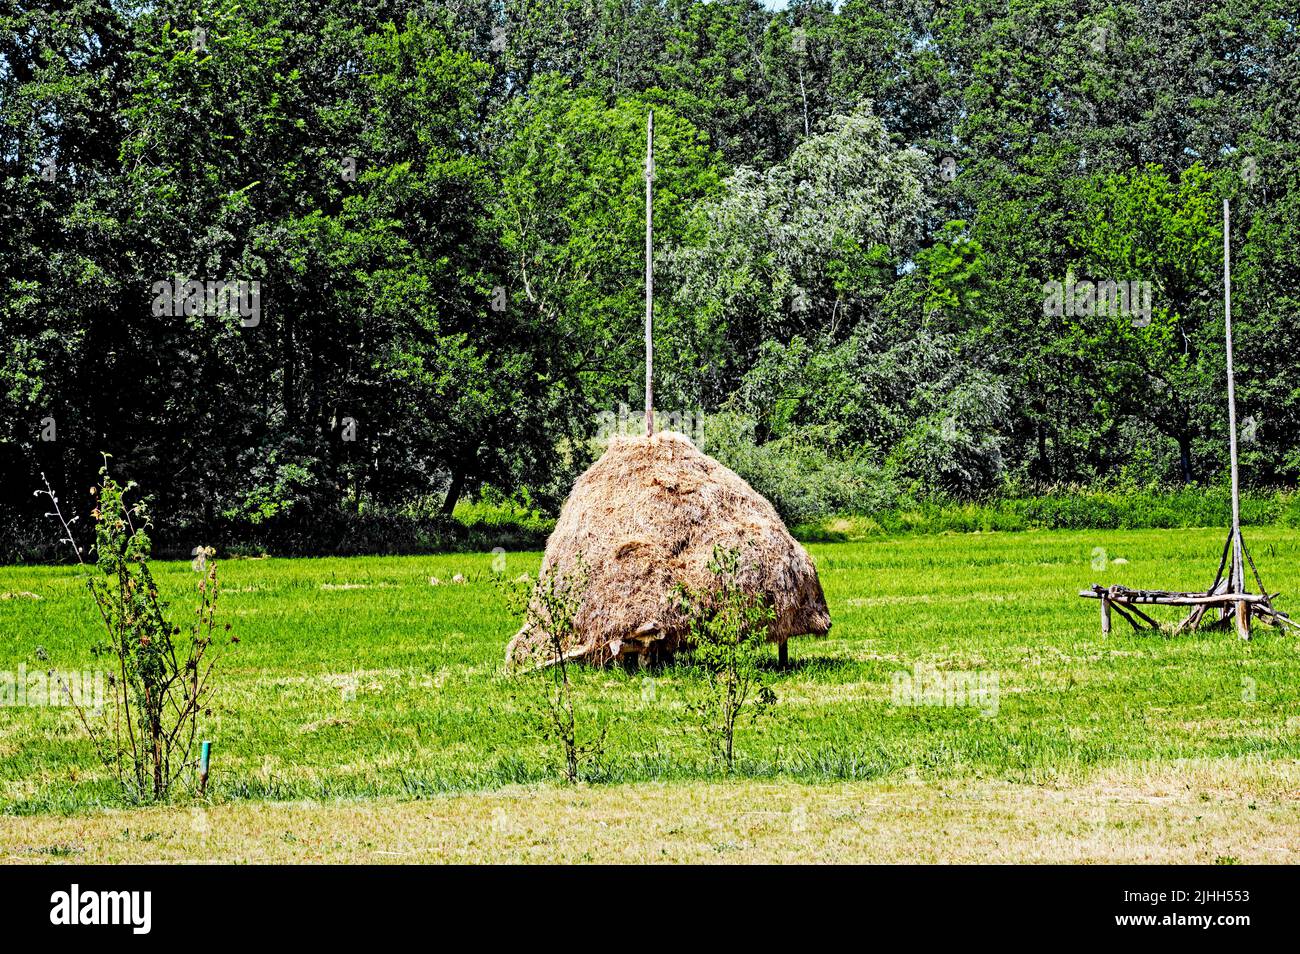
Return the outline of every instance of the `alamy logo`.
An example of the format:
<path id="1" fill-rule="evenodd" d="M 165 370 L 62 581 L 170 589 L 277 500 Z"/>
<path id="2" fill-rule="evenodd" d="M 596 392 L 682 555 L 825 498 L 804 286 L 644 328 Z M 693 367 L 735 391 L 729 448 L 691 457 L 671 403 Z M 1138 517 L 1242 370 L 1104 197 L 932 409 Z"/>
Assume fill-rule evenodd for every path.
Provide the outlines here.
<path id="1" fill-rule="evenodd" d="M 633 414 L 626 403 L 619 403 L 617 411 L 603 411 L 596 416 L 596 438 L 599 443 L 606 444 L 616 436 L 635 436 L 644 432 L 644 417 L 640 412 Z M 672 411 L 667 412 L 655 409 L 656 430 L 666 430 L 685 434 L 698 447 L 703 447 L 705 439 L 705 417 L 702 410 L 680 412 Z"/>
<path id="2" fill-rule="evenodd" d="M 74 882 L 69 891 L 56 891 L 51 896 L 50 922 L 55 925 L 130 925 L 136 935 L 147 934 L 151 931 L 151 891 L 81 891 L 79 885 Z"/>
<path id="3" fill-rule="evenodd" d="M 205 314 L 240 314 L 243 327 L 256 327 L 260 321 L 260 281 L 202 281 L 178 279 L 174 281 L 163 280 L 153 283 L 151 291 L 153 295 L 152 313 L 155 317 Z"/>
<path id="4" fill-rule="evenodd" d="M 1130 317 L 1133 327 L 1144 327 L 1150 324 L 1152 313 L 1153 287 L 1151 282 L 1143 280 L 1121 281 L 1108 280 L 1094 281 L 1085 279 L 1076 281 L 1073 275 L 1068 275 L 1065 282 L 1053 280 L 1043 283 L 1043 312 L 1045 316 L 1064 317 L 1119 316 Z"/>
<path id="5" fill-rule="evenodd" d="M 103 709 L 105 694 L 105 673 L 101 671 L 65 671 L 36 669 L 29 672 L 25 663 L 21 663 L 16 671 L 0 670 L 0 707 L 45 707 L 70 706 L 99 712 Z"/>
<path id="6" fill-rule="evenodd" d="M 968 707 L 978 709 L 986 718 L 998 715 L 1000 699 L 999 675 L 995 672 L 940 671 L 932 666 L 916 663 L 912 672 L 898 671 L 893 673 L 891 700 L 895 707 L 942 707 L 957 708 Z"/>

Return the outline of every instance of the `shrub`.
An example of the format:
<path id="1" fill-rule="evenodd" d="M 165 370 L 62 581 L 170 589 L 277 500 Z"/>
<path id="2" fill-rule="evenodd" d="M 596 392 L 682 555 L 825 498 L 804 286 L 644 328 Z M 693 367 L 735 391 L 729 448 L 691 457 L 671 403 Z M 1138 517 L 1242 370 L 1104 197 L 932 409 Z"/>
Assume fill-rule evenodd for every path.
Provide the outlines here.
<path id="1" fill-rule="evenodd" d="M 527 601 L 525 612 L 526 625 L 545 633 L 548 639 L 538 645 L 543 657 L 534 661 L 539 672 L 533 672 L 541 681 L 542 690 L 533 701 L 535 723 L 541 735 L 558 746 L 561 754 L 563 778 L 570 784 L 579 780 L 584 762 L 599 760 L 604 748 L 605 726 L 598 727 L 591 737 L 585 739 L 578 716 L 570 673 L 571 663 L 564 651 L 573 644 L 576 614 L 583 601 L 589 578 L 588 568 L 579 554 L 577 571 L 569 575 L 554 571 L 541 577 L 529 596 L 526 589 L 512 590 Z"/>
<path id="2" fill-rule="evenodd" d="M 777 701 L 774 692 L 762 682 L 761 662 L 768 656 L 767 640 L 775 614 L 769 602 L 763 595 L 750 592 L 741 584 L 740 551 L 716 546 L 709 567 L 714 579 L 712 586 L 702 590 L 679 589 L 683 612 L 690 622 L 692 660 L 704 669 L 708 680 L 705 694 L 693 707 L 712 751 L 730 773 L 734 766 L 734 742 L 736 726 L 747 704 L 752 701 L 754 719 Z"/>
<path id="3" fill-rule="evenodd" d="M 70 527 L 78 518 L 64 519 L 59 499 L 47 482 L 43 494 L 48 496 L 65 534 L 61 541 L 70 545 L 79 563 L 88 570 L 86 582 L 104 629 L 105 640 L 92 647 L 93 654 L 109 658 L 113 671 L 109 677 L 113 710 L 109 726 L 96 728 L 97 717 L 75 698 L 71 700 L 102 761 L 132 797 L 142 800 L 167 799 L 175 781 L 190 766 L 201 715 L 207 712 L 215 660 L 208 653 L 217 636 L 216 614 L 219 591 L 217 565 L 205 547 L 195 565 L 204 572 L 198 587 L 198 605 L 188 638 L 181 638 L 182 628 L 171 621 L 149 568 L 148 518 L 143 504 L 127 505 L 126 498 L 135 485 L 119 486 L 108 474 L 106 465 L 101 471 L 95 518 L 94 568 L 87 567 Z"/>
<path id="4" fill-rule="evenodd" d="M 766 443 L 756 442 L 754 420 L 735 413 L 723 413 L 706 420 L 704 450 L 737 473 L 770 502 L 789 525 L 846 513 L 870 513 L 893 502 L 893 485 L 886 476 L 862 451 L 855 456 L 836 453 L 834 434 L 825 427 L 806 427 Z"/>
<path id="5" fill-rule="evenodd" d="M 1133 489 L 1098 489 L 1066 488 L 1036 495 L 992 497 L 981 502 L 962 502 L 933 498 L 920 500 L 902 499 L 896 505 L 864 515 L 844 515 L 808 522 L 795 528 L 796 537 L 805 540 L 849 540 L 885 534 L 909 532 L 924 533 L 990 531 L 1182 528 L 1189 527 L 1226 527 L 1230 519 L 1230 498 L 1221 488 Z M 1242 524 L 1300 526 L 1300 498 L 1290 492 L 1255 492 L 1244 495 L 1241 502 Z"/>

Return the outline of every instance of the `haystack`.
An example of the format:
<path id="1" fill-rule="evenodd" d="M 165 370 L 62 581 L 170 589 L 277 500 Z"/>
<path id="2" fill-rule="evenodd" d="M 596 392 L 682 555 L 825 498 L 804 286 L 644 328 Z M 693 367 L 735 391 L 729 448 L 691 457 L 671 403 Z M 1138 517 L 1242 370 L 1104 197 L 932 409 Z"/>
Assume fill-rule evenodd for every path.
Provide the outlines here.
<path id="1" fill-rule="evenodd" d="M 715 583 L 708 568 L 716 545 L 741 551 L 740 585 L 766 597 L 775 612 L 769 639 L 781 644 L 794 635 L 824 636 L 832 625 L 821 585 L 809 554 L 789 533 L 772 505 L 735 473 L 696 448 L 685 435 L 663 431 L 652 436 L 616 437 L 605 454 L 579 478 L 564 506 L 546 548 L 540 574 L 574 574 L 585 563 L 589 581 L 574 621 L 575 635 L 564 656 L 601 664 L 627 656 L 661 657 L 683 646 L 689 631 L 674 590 L 678 584 L 701 590 Z M 524 626 L 510 642 L 506 655 L 507 665 L 555 663 L 547 634 Z"/>

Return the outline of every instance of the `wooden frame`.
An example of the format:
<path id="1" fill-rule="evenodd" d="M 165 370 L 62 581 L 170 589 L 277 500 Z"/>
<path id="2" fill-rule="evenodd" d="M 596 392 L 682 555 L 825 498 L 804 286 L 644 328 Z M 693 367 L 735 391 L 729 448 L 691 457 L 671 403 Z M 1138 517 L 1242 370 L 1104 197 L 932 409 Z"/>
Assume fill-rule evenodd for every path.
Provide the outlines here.
<path id="1" fill-rule="evenodd" d="M 1225 625 L 1233 617 L 1240 639 L 1250 639 L 1251 620 L 1257 618 L 1270 624 L 1300 629 L 1300 625 L 1274 607 L 1272 601 L 1278 594 L 1268 594 L 1238 528 L 1233 530 L 1225 544 L 1218 572 L 1212 585 L 1204 592 L 1187 592 L 1131 589 L 1118 584 L 1107 587 L 1095 584 L 1079 593 L 1080 597 L 1100 600 L 1102 633 L 1107 636 L 1111 629 L 1112 612 L 1117 613 L 1139 632 L 1146 628 L 1159 630 L 1160 624 L 1138 608 L 1139 604 L 1190 607 L 1190 612 L 1174 629 L 1174 635 L 1203 625 L 1207 613 L 1218 610 L 1218 616 L 1211 625 Z M 1230 552 L 1234 561 L 1244 557 L 1261 592 L 1252 593 L 1240 582 L 1233 586 L 1232 579 L 1241 579 L 1244 566 L 1228 567 Z"/>

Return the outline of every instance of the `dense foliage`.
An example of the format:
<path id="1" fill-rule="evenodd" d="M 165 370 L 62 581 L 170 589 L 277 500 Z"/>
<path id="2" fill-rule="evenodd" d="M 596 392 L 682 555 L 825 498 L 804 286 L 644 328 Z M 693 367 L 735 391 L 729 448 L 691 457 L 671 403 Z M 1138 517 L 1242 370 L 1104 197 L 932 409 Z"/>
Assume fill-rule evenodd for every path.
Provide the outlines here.
<path id="1" fill-rule="evenodd" d="M 1226 460 L 1220 260 L 1222 198 L 1234 202 L 1235 304 L 1245 482 L 1260 487 L 1292 484 L 1300 471 L 1300 391 L 1294 379 L 1300 280 L 1300 22 L 1284 0 L 948 0 L 797 0 L 775 11 L 754 0 L 384 0 L 8 3 L 0 4 L 0 503 L 4 557 L 35 554 L 49 534 L 30 495 L 42 470 L 75 501 L 93 483 L 101 452 L 153 494 L 159 542 L 289 541 L 292 549 L 348 549 L 353 526 L 384 548 L 384 518 L 420 520 L 433 537 L 459 501 L 486 492 L 550 511 L 593 451 L 601 417 L 640 403 L 644 115 L 656 110 L 657 404 L 703 425 L 707 445 L 798 519 L 890 507 L 897 497 L 959 499 L 1066 484 L 1155 485 L 1221 482 Z M 1102 282 L 1146 290 L 1118 308 L 1100 305 Z"/>

